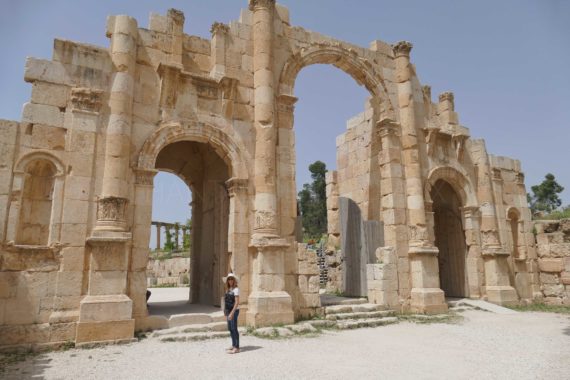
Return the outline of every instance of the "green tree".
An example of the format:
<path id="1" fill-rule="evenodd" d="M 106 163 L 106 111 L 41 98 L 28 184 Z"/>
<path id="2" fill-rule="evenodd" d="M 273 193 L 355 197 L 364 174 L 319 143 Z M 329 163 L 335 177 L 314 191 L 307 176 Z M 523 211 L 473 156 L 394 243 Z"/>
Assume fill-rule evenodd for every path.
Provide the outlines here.
<path id="1" fill-rule="evenodd" d="M 298 200 L 302 218 L 302 223 L 306 237 L 319 239 L 326 232 L 327 226 L 326 191 L 325 175 L 327 171 L 326 164 L 320 161 L 317 161 L 308 166 L 313 180 L 312 184 L 304 184 L 302 189 L 298 194 Z"/>
<path id="2" fill-rule="evenodd" d="M 539 185 L 531 186 L 532 195 L 527 193 L 527 199 L 529 202 L 533 214 L 537 212 L 543 212 L 550 213 L 556 210 L 563 203 L 557 194 L 561 193 L 565 188 L 557 183 L 553 174 L 549 173 L 545 176 L 545 180 Z"/>
<path id="3" fill-rule="evenodd" d="M 183 243 L 183 247 L 184 251 L 190 251 L 191 249 L 191 243 L 192 225 L 192 221 L 191 219 L 187 219 L 186 224 L 185 224 L 187 228 L 187 232 L 184 236 Z"/>
<path id="4" fill-rule="evenodd" d="M 163 250 L 166 251 L 171 252 L 173 251 L 175 247 L 175 243 L 173 241 L 172 237 L 172 233 L 169 226 L 166 226 L 165 230 L 166 240 L 165 245 L 164 243 Z"/>

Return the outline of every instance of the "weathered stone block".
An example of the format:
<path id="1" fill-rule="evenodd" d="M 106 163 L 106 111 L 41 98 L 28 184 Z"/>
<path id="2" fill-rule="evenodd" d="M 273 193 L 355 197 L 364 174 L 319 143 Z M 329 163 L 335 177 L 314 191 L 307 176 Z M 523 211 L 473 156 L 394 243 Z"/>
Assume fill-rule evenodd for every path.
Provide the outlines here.
<path id="1" fill-rule="evenodd" d="M 538 259 L 538 264 L 540 271 L 545 272 L 562 272 L 564 269 L 564 263 L 562 258 L 556 258 L 551 259 L 541 258 L 542 259 Z"/>
<path id="2" fill-rule="evenodd" d="M 67 106 L 68 97 L 70 92 L 70 87 L 62 85 L 59 85 L 43 82 L 38 81 L 33 83 L 31 99 L 32 103 L 48 105 L 54 106 L 59 108 L 63 108 Z"/>
<path id="3" fill-rule="evenodd" d="M 548 297 L 562 297 L 564 294 L 564 285 L 544 285 L 542 286 L 542 290 L 545 296 Z"/>
<path id="4" fill-rule="evenodd" d="M 25 103 L 22 116 L 22 122 L 30 123 L 35 124 L 43 124 L 51 126 L 59 127 L 63 127 L 64 114 L 60 110 L 59 108 L 54 106 L 37 104 L 31 103 Z"/>
<path id="5" fill-rule="evenodd" d="M 541 284 L 558 284 L 559 282 L 559 278 L 556 274 L 546 273 L 540 273 L 539 276 Z"/>

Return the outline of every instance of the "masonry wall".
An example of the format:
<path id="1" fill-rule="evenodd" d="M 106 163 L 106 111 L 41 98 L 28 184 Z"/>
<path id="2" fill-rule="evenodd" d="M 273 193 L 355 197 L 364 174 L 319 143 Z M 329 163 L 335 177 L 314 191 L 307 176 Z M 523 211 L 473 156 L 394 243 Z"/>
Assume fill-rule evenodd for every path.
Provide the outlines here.
<path id="1" fill-rule="evenodd" d="M 538 275 L 540 284 L 540 294 L 537 298 L 547 304 L 552 305 L 570 305 L 570 218 L 557 221 L 536 221 L 534 225 L 536 230 L 536 235 L 538 258 Z"/>

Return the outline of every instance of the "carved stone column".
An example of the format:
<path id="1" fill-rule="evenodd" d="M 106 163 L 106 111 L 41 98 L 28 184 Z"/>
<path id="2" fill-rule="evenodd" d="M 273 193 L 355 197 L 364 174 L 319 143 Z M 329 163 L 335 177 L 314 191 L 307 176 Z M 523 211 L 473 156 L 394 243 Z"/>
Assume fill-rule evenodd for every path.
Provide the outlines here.
<path id="1" fill-rule="evenodd" d="M 109 102 L 109 119 L 106 131 L 104 171 L 102 185 L 102 195 L 98 200 L 96 225 L 88 242 L 88 248 L 90 255 L 88 295 L 81 301 L 76 340 L 78 344 L 101 341 L 123 341 L 132 339 L 134 333 L 133 302 L 127 295 L 128 289 L 127 282 L 131 244 L 131 233 L 127 231 L 126 213 L 129 202 L 128 196 L 129 192 L 128 179 L 130 175 L 129 161 L 130 157 L 132 113 L 138 32 L 136 20 L 127 16 L 113 16 L 108 19 L 107 34 L 111 39 L 110 55 L 115 69 L 111 83 Z"/>
<path id="2" fill-rule="evenodd" d="M 277 134 L 275 118 L 275 89 L 273 67 L 273 26 L 275 10 L 275 0 L 250 0 L 249 6 L 253 13 L 254 79 L 254 122 L 256 133 L 255 156 L 254 165 L 255 209 L 254 230 L 250 246 L 255 250 L 252 262 L 251 292 L 248 301 L 247 323 L 256 326 L 283 323 L 291 323 L 294 319 L 291 296 L 285 291 L 285 255 L 290 247 L 286 240 L 279 237 L 276 182 L 276 156 Z"/>
<path id="3" fill-rule="evenodd" d="M 277 224 L 276 175 L 276 144 L 275 107 L 275 89 L 273 69 L 273 24 L 275 8 L 275 0 L 250 0 L 250 8 L 253 12 L 253 25 L 254 55 L 253 59 L 254 73 L 254 120 L 256 135 L 254 173 L 254 182 L 256 191 L 255 202 L 255 215 L 254 238 L 273 238 L 278 237 Z"/>
<path id="4" fill-rule="evenodd" d="M 469 294 L 470 298 L 479 298 L 482 294 L 484 279 L 484 265 L 481 253 L 481 241 L 479 219 L 479 207 L 475 206 L 467 206 L 463 208 L 464 225 L 466 242 L 468 249 L 466 264 L 467 280 L 469 288 Z"/>
<path id="5" fill-rule="evenodd" d="M 401 302 L 405 304 L 410 296 L 410 268 L 408 239 L 408 228 L 406 222 L 406 202 L 405 183 L 403 179 L 402 154 L 400 139 L 401 126 L 393 120 L 383 119 L 376 124 L 378 137 L 381 141 L 381 148 L 379 154 L 379 161 L 381 181 L 381 208 L 380 212 L 384 223 L 385 239 L 385 246 L 393 246 L 398 258 L 398 292 Z"/>
<path id="6" fill-rule="evenodd" d="M 110 113 L 106 133 L 104 170 L 102 196 L 98 202 L 97 220 L 96 231 L 126 231 L 125 211 L 128 204 L 128 185 L 130 150 L 130 140 L 132 120 L 132 113 L 138 30 L 136 20 L 127 16 L 113 16 L 108 19 L 108 29 L 107 34 L 111 39 L 110 55 L 116 71 L 113 75 L 109 100 L 109 109 Z"/>
<path id="7" fill-rule="evenodd" d="M 226 73 L 226 43 L 229 31 L 229 26 L 223 23 L 215 22 L 212 26 L 210 31 L 212 36 L 211 45 L 211 54 L 213 65 L 210 76 L 216 79 L 220 79 L 224 77 Z"/>
<path id="8" fill-rule="evenodd" d="M 489 158 L 484 143 L 480 142 L 480 149 L 475 157 L 475 162 L 477 170 L 478 185 L 477 194 L 480 203 L 481 219 L 481 227 L 482 253 L 485 263 L 485 274 L 486 290 L 488 301 L 499 304 L 511 304 L 517 302 L 518 298 L 515 290 L 510 284 L 508 259 L 509 253 L 503 246 L 500 239 L 495 200 L 492 181 L 493 175 L 490 165 Z M 500 180 L 499 173 L 495 173 L 496 180 Z"/>
<path id="9" fill-rule="evenodd" d="M 236 178 L 232 178 L 225 182 L 229 196 L 229 213 L 228 236 L 228 251 L 230 256 L 228 262 L 230 269 L 241 278 L 240 288 L 244 302 L 245 304 L 249 293 L 249 258 L 248 254 L 249 236 L 250 228 L 248 218 L 248 180 Z"/>
<path id="10" fill-rule="evenodd" d="M 424 127 L 423 118 L 424 113 L 423 104 L 423 95 L 421 101 L 414 100 L 414 92 L 412 81 L 415 74 L 410 61 L 411 42 L 402 41 L 393 46 L 396 68 L 396 80 L 398 87 L 398 92 L 401 128 L 402 128 L 402 150 L 404 174 L 406 183 L 406 200 L 409 235 L 409 251 L 412 276 L 411 309 L 417 312 L 434 313 L 445 312 L 447 308 L 443 292 L 439 286 L 439 272 L 437 260 L 438 250 L 430 240 L 428 234 L 418 142 L 418 135 Z"/>

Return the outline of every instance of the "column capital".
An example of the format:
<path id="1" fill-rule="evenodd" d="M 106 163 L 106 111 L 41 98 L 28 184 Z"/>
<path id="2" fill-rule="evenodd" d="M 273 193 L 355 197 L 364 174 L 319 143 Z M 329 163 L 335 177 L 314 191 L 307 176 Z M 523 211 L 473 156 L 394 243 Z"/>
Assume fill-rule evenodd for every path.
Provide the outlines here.
<path id="1" fill-rule="evenodd" d="M 249 0 L 249 9 L 250 11 L 254 11 L 262 9 L 271 9 L 275 7 L 276 1 L 277 0 Z"/>
<path id="2" fill-rule="evenodd" d="M 99 89 L 86 88 L 80 87 L 72 88 L 71 93 L 71 103 L 74 110 L 82 111 L 90 113 L 99 113 L 100 109 L 102 105 L 102 99 L 104 91 Z"/>
<path id="3" fill-rule="evenodd" d="M 407 41 L 400 41 L 395 44 L 392 47 L 395 57 L 396 58 L 401 57 L 405 57 L 409 58 L 411 50 L 412 50 L 413 46 L 413 44 Z"/>
<path id="4" fill-rule="evenodd" d="M 229 27 L 227 24 L 220 22 L 214 22 L 211 26 L 210 31 L 212 35 L 215 35 L 219 33 L 225 34 L 229 33 L 230 28 Z"/>
<path id="5" fill-rule="evenodd" d="M 439 102 L 448 101 L 452 103 L 454 102 L 454 96 L 453 92 L 447 91 L 448 92 L 444 92 L 439 95 Z"/>
<path id="6" fill-rule="evenodd" d="M 123 231 L 126 229 L 126 211 L 128 203 L 128 199 L 120 197 L 108 196 L 107 197 L 99 198 L 97 202 L 97 219 L 96 230 Z"/>
<path id="7" fill-rule="evenodd" d="M 247 192 L 248 186 L 248 180 L 246 179 L 242 179 L 233 177 L 226 181 L 225 184 L 228 191 L 230 197 L 234 197 L 237 193 L 242 192 Z"/>
<path id="8" fill-rule="evenodd" d="M 381 137 L 391 136 L 395 136 L 400 128 L 400 126 L 397 122 L 393 120 L 388 118 L 384 118 L 376 123 L 376 126 L 377 132 L 380 136 Z"/>
<path id="9" fill-rule="evenodd" d="M 158 170 L 152 169 L 141 169 L 137 168 L 136 170 L 135 168 L 135 184 L 138 185 L 143 185 L 152 186 L 154 177 L 158 172 Z"/>

